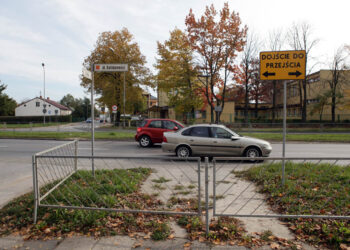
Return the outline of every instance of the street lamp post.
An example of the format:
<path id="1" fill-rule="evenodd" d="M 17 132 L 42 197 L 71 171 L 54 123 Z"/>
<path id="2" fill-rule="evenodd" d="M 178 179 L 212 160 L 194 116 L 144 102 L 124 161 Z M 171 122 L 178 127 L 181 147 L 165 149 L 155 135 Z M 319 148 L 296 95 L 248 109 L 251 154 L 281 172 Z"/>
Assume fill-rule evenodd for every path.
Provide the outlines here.
<path id="1" fill-rule="evenodd" d="M 45 118 L 46 110 L 45 95 L 45 65 L 46 64 L 42 63 L 43 71 L 43 82 L 44 92 L 43 90 L 44 95 L 42 96 L 44 96 L 44 100 L 43 107 L 44 108 L 43 111 L 44 116 L 43 117 L 43 122 L 45 125 Z"/>

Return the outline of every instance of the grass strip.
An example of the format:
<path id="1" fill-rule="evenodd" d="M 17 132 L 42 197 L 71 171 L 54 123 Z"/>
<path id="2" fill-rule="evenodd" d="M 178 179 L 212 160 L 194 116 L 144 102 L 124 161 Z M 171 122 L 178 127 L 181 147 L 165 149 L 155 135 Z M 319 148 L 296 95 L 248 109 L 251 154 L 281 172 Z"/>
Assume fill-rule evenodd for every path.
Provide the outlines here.
<path id="1" fill-rule="evenodd" d="M 168 219 L 166 216 L 145 214 L 139 215 L 123 213 L 113 213 L 102 211 L 95 211 L 39 208 L 38 213 L 38 221 L 36 225 L 33 225 L 33 194 L 29 193 L 12 201 L 0 210 L 0 236 L 11 234 L 23 235 L 25 239 L 45 239 L 65 237 L 69 237 L 73 235 L 102 236 L 107 236 L 119 234 L 128 234 L 131 232 L 143 232 L 149 234 L 155 233 L 154 239 L 162 239 L 162 237 L 167 237 L 168 233 L 159 233 L 159 228 L 167 228 Z M 161 205 L 161 202 L 152 196 L 140 193 L 140 188 L 142 183 L 151 173 L 151 169 L 141 168 L 127 169 L 97 170 L 94 177 L 90 171 L 79 170 L 74 174 L 42 201 L 42 204 L 50 204 L 80 206 L 151 210 Z M 42 195 L 53 186 L 57 181 L 41 188 Z"/>
<path id="2" fill-rule="evenodd" d="M 281 163 L 269 164 L 267 163 L 242 172 L 232 172 L 237 176 L 247 179 L 256 183 L 260 188 L 260 192 L 267 194 L 267 201 L 274 211 L 284 214 L 325 215 L 337 215 L 350 216 L 350 166 L 336 166 L 328 164 L 298 163 L 287 162 L 285 171 L 286 181 L 285 187 L 281 187 Z M 289 219 L 287 221 L 290 229 L 300 237 L 307 241 L 316 245 L 324 245 L 332 247 L 330 248 L 338 247 L 342 244 L 350 244 L 350 224 L 349 220 L 309 219 Z"/>
<path id="3" fill-rule="evenodd" d="M 331 132 L 342 132 L 346 133 L 349 132 L 349 128 L 338 127 L 332 128 L 323 128 L 303 127 L 301 128 L 287 128 L 287 133 L 290 132 L 298 133 L 309 132 L 320 132 L 324 133 Z M 283 132 L 283 128 L 281 127 L 277 128 L 232 128 L 232 130 L 237 132 L 241 133 L 248 132 L 246 133 L 253 132 L 278 132 L 282 133 Z"/>
<path id="4" fill-rule="evenodd" d="M 38 127 L 42 127 L 59 126 L 69 124 L 68 122 L 64 123 L 53 122 L 51 123 L 36 123 L 18 124 L 12 124 L 0 123 L 0 129 L 13 128 L 25 128 Z"/>
<path id="5" fill-rule="evenodd" d="M 286 136 L 286 140 L 289 141 L 295 141 L 314 142 L 346 142 L 346 143 L 350 142 L 350 134 L 348 133 L 346 134 L 287 134 Z M 283 134 L 273 133 L 242 133 L 242 135 L 247 136 L 253 137 L 270 141 L 282 141 L 283 139 Z"/>
<path id="6" fill-rule="evenodd" d="M 91 139 L 91 132 L 50 132 L 52 131 L 44 132 L 36 132 L 38 131 L 29 132 L 15 131 L 17 132 L 7 131 L 0 131 L 0 138 L 4 138 L 25 139 L 69 139 L 73 138 L 84 139 Z M 135 133 L 131 132 L 123 132 L 119 131 L 117 132 L 95 132 L 95 139 L 102 139 L 117 140 L 122 139 L 128 140 L 134 139 Z"/>

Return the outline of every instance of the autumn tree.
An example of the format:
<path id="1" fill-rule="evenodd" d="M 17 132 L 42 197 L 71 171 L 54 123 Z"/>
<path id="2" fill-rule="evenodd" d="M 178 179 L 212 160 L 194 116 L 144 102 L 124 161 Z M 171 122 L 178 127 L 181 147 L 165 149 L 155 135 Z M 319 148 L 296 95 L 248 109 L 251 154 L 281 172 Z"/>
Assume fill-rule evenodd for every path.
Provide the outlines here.
<path id="1" fill-rule="evenodd" d="M 324 110 L 324 109 L 328 104 L 329 106 L 329 99 L 331 96 L 331 91 L 327 91 L 325 92 L 317 95 L 316 98 L 318 101 L 317 103 L 313 105 L 311 109 L 310 114 L 311 115 L 318 113 L 320 122 L 322 121 L 322 117 Z"/>
<path id="2" fill-rule="evenodd" d="M 249 99 L 254 102 L 254 110 L 255 110 L 254 114 L 255 118 L 258 118 L 258 107 L 259 103 L 261 103 L 268 102 L 271 98 L 270 85 L 264 81 L 260 81 L 260 63 L 259 58 L 256 58 L 251 60 L 251 78 L 249 95 Z"/>
<path id="3" fill-rule="evenodd" d="M 142 89 L 138 86 L 145 85 L 152 86 L 151 74 L 148 68 L 145 67 L 146 61 L 145 57 L 141 53 L 138 44 L 134 40 L 132 35 L 125 27 L 121 31 L 107 32 L 102 32 L 98 38 L 94 49 L 88 57 L 84 60 L 83 65 L 85 68 L 90 69 L 93 64 L 114 63 L 123 63 L 128 64 L 128 70 L 125 74 L 126 86 L 125 85 L 126 101 L 125 109 L 127 113 L 134 113 L 135 101 L 139 102 L 142 98 Z M 97 100 L 102 106 L 106 105 L 111 110 L 112 106 L 116 104 L 118 107 L 117 120 L 120 121 L 120 110 L 123 110 L 123 82 L 124 72 L 95 72 L 95 92 L 101 96 Z M 91 84 L 91 80 L 81 77 L 81 85 L 86 88 L 90 88 Z"/>
<path id="4" fill-rule="evenodd" d="M 268 40 L 267 42 L 267 46 L 270 51 L 280 51 L 282 48 L 285 42 L 285 36 L 283 31 L 280 27 L 280 29 L 275 29 L 269 32 Z M 267 84 L 271 85 L 272 93 L 272 119 L 272 123 L 274 123 L 276 118 L 276 99 L 277 89 L 280 87 L 277 80 L 273 80 L 273 81 L 266 83 Z"/>
<path id="5" fill-rule="evenodd" d="M 306 123 L 307 113 L 307 77 L 311 72 L 312 67 L 310 67 L 309 62 L 311 51 L 317 44 L 320 40 L 312 38 L 312 31 L 311 26 L 307 23 L 301 23 L 299 24 L 293 24 L 288 33 L 288 38 L 290 46 L 295 50 L 305 50 L 306 54 L 305 61 L 307 72 L 306 78 L 300 81 L 299 80 L 300 98 L 300 104 L 302 117 L 302 121 Z"/>
<path id="6" fill-rule="evenodd" d="M 169 106 L 174 106 L 177 113 L 191 113 L 192 118 L 194 118 L 194 110 L 199 107 L 201 100 L 198 94 L 198 81 L 196 81 L 197 72 L 194 67 L 193 58 L 193 52 L 189 44 L 187 35 L 179 29 L 175 28 L 170 34 L 170 38 L 163 43 L 158 42 L 157 45 L 159 57 L 155 66 L 158 70 L 157 79 L 158 89 L 166 93 L 169 100 Z"/>
<path id="7" fill-rule="evenodd" d="M 15 113 L 15 109 L 17 106 L 17 104 L 15 100 L 11 98 L 6 94 L 4 92 L 7 87 L 7 85 L 3 84 L 1 84 L 1 79 L 0 81 L 0 116 L 13 116 Z"/>
<path id="8" fill-rule="evenodd" d="M 343 97 L 342 93 L 344 89 L 344 84 L 349 86 L 350 82 L 349 77 L 350 74 L 347 70 L 346 60 L 347 56 L 344 52 L 344 47 L 340 47 L 333 56 L 331 65 L 330 66 L 330 75 L 324 81 L 326 85 L 328 85 L 330 100 L 332 122 L 335 122 L 335 113 L 337 105 Z"/>
<path id="9" fill-rule="evenodd" d="M 235 83 L 237 84 L 229 85 L 226 91 L 226 97 L 225 95 L 226 101 L 232 101 L 236 103 L 244 103 L 245 95 L 245 89 L 243 85 L 239 84 Z"/>
<path id="10" fill-rule="evenodd" d="M 211 122 L 214 122 L 214 110 L 215 104 L 223 110 L 224 109 L 227 86 L 232 77 L 229 76 L 236 70 L 235 61 L 237 53 L 242 51 L 245 43 L 245 39 L 247 30 L 246 26 L 242 27 L 239 14 L 229 9 L 228 3 L 225 3 L 223 8 L 219 13 L 216 11 L 213 4 L 209 7 L 207 6 L 204 14 L 197 20 L 191 9 L 185 21 L 190 45 L 195 52 L 196 58 L 196 66 L 206 78 L 201 80 L 206 99 L 211 108 Z M 219 122 L 221 112 L 218 112 L 216 116 L 216 122 Z M 216 93 L 216 88 L 220 89 L 220 93 Z"/>
<path id="11" fill-rule="evenodd" d="M 244 85 L 245 92 L 244 107 L 244 122 L 247 123 L 248 121 L 248 108 L 250 101 L 250 97 L 251 84 L 255 75 L 255 65 L 256 61 L 255 59 L 257 55 L 258 51 L 258 41 L 254 34 L 252 33 L 248 35 L 246 43 L 243 50 L 242 55 L 241 62 L 236 74 L 235 79 L 240 84 Z"/>

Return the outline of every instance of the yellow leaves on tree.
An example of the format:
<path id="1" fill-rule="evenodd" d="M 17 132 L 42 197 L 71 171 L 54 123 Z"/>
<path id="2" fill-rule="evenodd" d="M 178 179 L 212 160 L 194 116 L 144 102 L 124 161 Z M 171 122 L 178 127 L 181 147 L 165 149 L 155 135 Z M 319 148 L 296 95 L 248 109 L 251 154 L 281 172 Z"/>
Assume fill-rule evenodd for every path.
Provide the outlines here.
<path id="1" fill-rule="evenodd" d="M 170 34 L 170 38 L 163 43 L 158 42 L 158 55 L 159 57 L 155 66 L 158 69 L 157 80 L 159 90 L 167 94 L 167 98 L 169 99 L 169 106 L 174 106 L 177 112 L 194 112 L 195 108 L 199 107 L 201 100 L 197 94 L 196 96 L 196 91 L 198 88 L 198 82 L 196 82 L 196 77 L 197 73 L 194 68 L 193 59 L 193 52 L 188 42 L 188 38 L 185 33 L 178 29 L 174 29 Z"/>
<path id="2" fill-rule="evenodd" d="M 137 111 L 143 107 L 142 90 L 139 86 L 142 85 L 152 86 L 151 75 L 149 69 L 145 67 L 146 61 L 145 57 L 141 53 L 138 45 L 134 40 L 132 34 L 125 28 L 120 31 L 108 32 L 102 32 L 98 38 L 94 49 L 88 57 L 84 59 L 83 66 L 88 69 L 91 69 L 92 64 L 106 64 L 117 63 L 128 64 L 128 71 L 125 75 L 126 85 L 125 87 L 126 91 L 126 113 L 131 113 Z M 123 110 L 123 83 L 124 77 L 123 72 L 95 72 L 95 92 L 101 96 L 98 100 L 102 105 L 106 105 L 111 110 L 112 106 L 116 104 L 118 107 L 118 111 Z M 89 89 L 91 85 L 91 81 L 86 78 L 81 77 L 81 85 L 84 87 Z"/>

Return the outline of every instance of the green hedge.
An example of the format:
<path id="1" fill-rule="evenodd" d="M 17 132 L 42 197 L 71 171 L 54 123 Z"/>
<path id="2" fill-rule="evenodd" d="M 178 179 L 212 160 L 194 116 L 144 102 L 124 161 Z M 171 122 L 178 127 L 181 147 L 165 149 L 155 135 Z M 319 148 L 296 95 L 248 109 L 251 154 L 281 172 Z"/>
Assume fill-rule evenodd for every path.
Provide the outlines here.
<path id="1" fill-rule="evenodd" d="M 15 124 L 35 123 L 42 123 L 43 121 L 43 116 L 0 116 L 0 123 Z M 66 116 L 46 116 L 45 119 L 46 122 L 72 122 L 72 116 L 70 115 Z"/>

